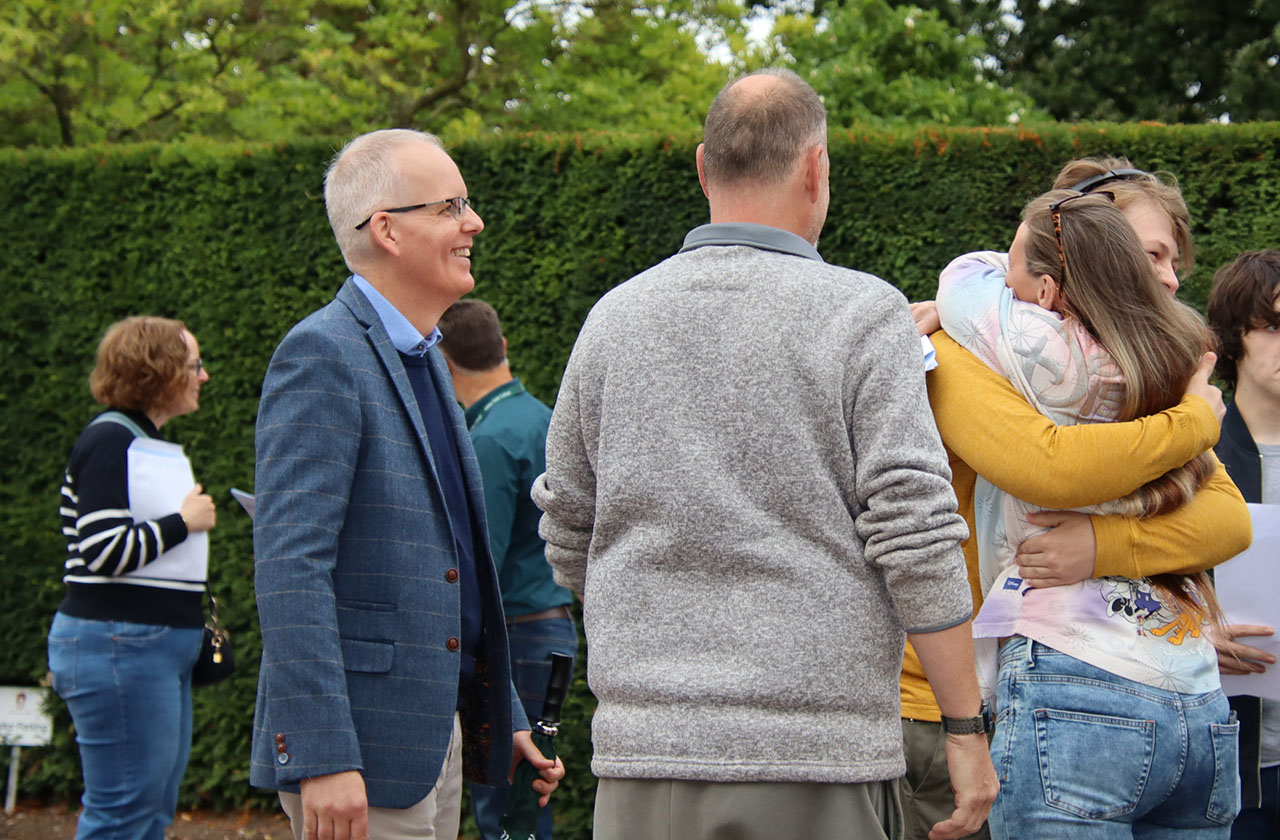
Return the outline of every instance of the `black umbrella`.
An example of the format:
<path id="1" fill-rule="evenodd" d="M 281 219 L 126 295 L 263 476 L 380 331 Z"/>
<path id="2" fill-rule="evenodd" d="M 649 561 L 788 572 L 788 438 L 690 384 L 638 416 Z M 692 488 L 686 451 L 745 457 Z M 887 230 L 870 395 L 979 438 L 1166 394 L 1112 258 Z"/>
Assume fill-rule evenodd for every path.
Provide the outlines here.
<path id="1" fill-rule="evenodd" d="M 539 812 L 537 792 L 533 790 L 532 784 L 538 777 L 538 770 L 527 761 L 522 760 L 515 770 L 508 798 L 507 811 L 501 819 L 502 840 L 535 840 Z M 551 653 L 551 671 L 546 688 L 543 707 L 538 720 L 531 728 L 532 740 L 546 759 L 555 760 L 554 738 L 558 733 L 561 711 L 567 692 L 573 657 L 560 653 Z"/>

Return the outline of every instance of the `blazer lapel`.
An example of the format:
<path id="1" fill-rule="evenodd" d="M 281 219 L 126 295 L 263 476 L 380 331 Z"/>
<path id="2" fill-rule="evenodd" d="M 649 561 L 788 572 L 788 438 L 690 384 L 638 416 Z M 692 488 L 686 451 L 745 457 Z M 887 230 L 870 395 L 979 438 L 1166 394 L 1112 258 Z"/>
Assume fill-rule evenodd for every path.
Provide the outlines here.
<path id="1" fill-rule="evenodd" d="M 350 309 L 354 317 L 365 327 L 371 346 L 388 373 L 392 384 L 414 428 L 420 448 L 442 502 L 445 497 L 419 405 L 398 350 L 394 346 L 372 305 L 355 284 L 348 280 L 336 296 Z M 487 535 L 487 525 L 480 473 L 463 414 L 455 399 L 447 366 L 438 348 L 432 348 L 426 353 L 436 391 L 446 415 L 447 425 L 452 430 L 462 468 L 464 485 L 480 534 Z M 483 564 L 496 587 L 487 536 L 475 542 L 477 548 L 489 562 Z"/>
<path id="2" fill-rule="evenodd" d="M 349 278 L 338 293 L 337 298 L 349 308 L 359 323 L 365 327 L 372 349 L 387 372 L 393 389 L 400 401 L 414 429 L 420 449 L 430 468 L 433 479 L 439 487 L 439 480 L 420 408 L 399 353 L 392 343 L 379 317 L 366 297 Z"/>

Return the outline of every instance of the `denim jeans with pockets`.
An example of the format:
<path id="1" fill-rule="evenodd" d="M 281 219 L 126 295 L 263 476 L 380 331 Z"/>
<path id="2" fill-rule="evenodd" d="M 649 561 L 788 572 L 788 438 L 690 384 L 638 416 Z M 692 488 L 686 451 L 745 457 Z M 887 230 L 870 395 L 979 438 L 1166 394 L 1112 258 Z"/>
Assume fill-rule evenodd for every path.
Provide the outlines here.
<path id="1" fill-rule="evenodd" d="M 1241 805 L 1237 765 L 1239 724 L 1229 719 L 1228 703 L 1221 691 L 1189 696 L 1121 678 L 1037 642 L 1016 636 L 1002 647 L 997 695 L 997 726 L 990 753 L 1003 786 L 989 818 L 993 838 L 1052 840 L 1074 838 L 1161 838 L 1193 840 L 1228 839 L 1231 825 Z"/>
<path id="2" fill-rule="evenodd" d="M 85 786 L 76 840 L 162 840 L 175 811 L 179 786 L 189 757 L 192 725 L 191 672 L 201 647 L 202 630 L 125 622 L 83 619 L 56 613 L 49 635 L 48 654 L 53 687 L 67 704 L 76 729 Z"/>

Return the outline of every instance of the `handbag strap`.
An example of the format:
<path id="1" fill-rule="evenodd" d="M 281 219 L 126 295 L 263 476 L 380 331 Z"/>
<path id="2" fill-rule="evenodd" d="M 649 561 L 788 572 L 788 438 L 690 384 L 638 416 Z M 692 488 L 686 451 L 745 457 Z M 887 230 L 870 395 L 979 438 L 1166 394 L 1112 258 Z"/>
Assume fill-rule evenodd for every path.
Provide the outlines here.
<path id="1" fill-rule="evenodd" d="M 208 622 L 207 622 L 215 633 L 225 636 L 225 632 L 221 626 L 218 617 L 218 608 L 217 601 L 210 587 L 207 579 L 205 582 L 205 589 L 208 599 L 210 607 L 210 614 Z"/>
<path id="2" fill-rule="evenodd" d="M 123 413 L 115 410 L 109 410 L 99 415 L 89 422 L 90 426 L 108 422 L 120 425 L 130 430 L 136 438 L 149 438 L 146 432 L 134 421 Z M 206 576 L 204 584 L 210 607 L 210 622 L 215 632 L 222 633 L 222 629 L 218 620 L 217 603 Z"/>

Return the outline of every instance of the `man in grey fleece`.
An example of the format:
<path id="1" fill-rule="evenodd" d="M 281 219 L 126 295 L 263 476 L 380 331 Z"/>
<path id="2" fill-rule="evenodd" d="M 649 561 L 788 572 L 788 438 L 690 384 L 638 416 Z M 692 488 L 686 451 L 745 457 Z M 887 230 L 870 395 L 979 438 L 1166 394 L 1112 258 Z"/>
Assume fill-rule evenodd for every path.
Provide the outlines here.
<path id="1" fill-rule="evenodd" d="M 894 780 L 904 773 L 897 687 L 905 634 L 910 634 L 945 714 L 976 732 L 948 736 L 947 753 L 958 808 L 934 829 L 934 840 L 964 836 L 981 826 L 998 788 L 978 716 L 969 622 L 972 606 L 960 544 L 967 533 L 950 486 L 948 465 L 928 407 L 918 339 L 903 295 L 873 276 L 825 264 L 816 250 L 829 199 L 825 109 L 812 89 L 790 71 L 768 70 L 733 81 L 712 103 L 697 156 L 698 176 L 710 203 L 711 224 L 690 231 L 679 253 L 612 290 L 595 305 L 581 331 L 564 374 L 547 441 L 547 470 L 533 488 L 556 581 L 584 596 L 589 683 L 600 703 L 593 722 L 597 838 L 895 837 L 900 823 Z"/>

